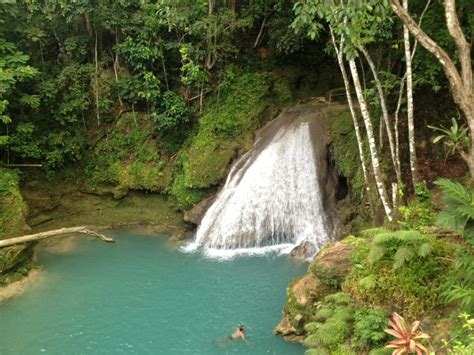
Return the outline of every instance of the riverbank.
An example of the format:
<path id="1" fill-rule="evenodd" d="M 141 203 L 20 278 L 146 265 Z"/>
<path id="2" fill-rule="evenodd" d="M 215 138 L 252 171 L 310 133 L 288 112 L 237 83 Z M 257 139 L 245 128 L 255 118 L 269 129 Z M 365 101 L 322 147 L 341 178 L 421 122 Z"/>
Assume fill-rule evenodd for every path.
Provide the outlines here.
<path id="1" fill-rule="evenodd" d="M 3 286 L 0 286 L 0 303 L 7 301 L 22 294 L 27 288 L 39 281 L 42 276 L 42 271 L 41 267 L 37 267 L 37 268 L 30 270 L 27 275 L 22 278 L 21 279 Z"/>

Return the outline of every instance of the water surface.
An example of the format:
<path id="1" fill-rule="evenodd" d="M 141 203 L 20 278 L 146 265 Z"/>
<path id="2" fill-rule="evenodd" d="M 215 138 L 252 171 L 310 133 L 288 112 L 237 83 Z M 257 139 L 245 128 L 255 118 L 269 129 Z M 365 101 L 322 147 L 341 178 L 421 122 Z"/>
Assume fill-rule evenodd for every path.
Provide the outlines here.
<path id="1" fill-rule="evenodd" d="M 280 319 L 288 282 L 295 276 L 303 273 L 307 265 L 294 262 L 283 256 L 250 256 L 221 261 L 207 258 L 198 253 L 182 253 L 167 239 L 121 231 L 107 233 L 118 241 L 113 245 L 90 239 L 77 239 L 74 248 L 64 253 L 45 250 L 40 253 L 40 261 L 44 267 L 41 280 L 19 297 L 0 305 L 0 354 L 36 354 L 40 353 L 59 354 L 133 353 L 144 354 L 304 354 L 304 349 L 300 345 L 286 343 L 270 332 Z M 228 342 L 224 339 L 240 322 L 247 326 L 249 345 L 241 341 Z"/>

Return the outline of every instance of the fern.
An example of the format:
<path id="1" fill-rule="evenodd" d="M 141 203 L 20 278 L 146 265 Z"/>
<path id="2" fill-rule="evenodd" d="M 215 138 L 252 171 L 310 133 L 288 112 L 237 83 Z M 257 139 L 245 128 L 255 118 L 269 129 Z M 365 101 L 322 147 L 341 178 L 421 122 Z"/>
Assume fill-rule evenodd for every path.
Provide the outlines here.
<path id="1" fill-rule="evenodd" d="M 392 241 L 396 239 L 396 236 L 393 231 L 385 231 L 387 232 L 383 232 L 374 236 L 373 240 L 373 244 L 378 245 L 383 245 Z"/>
<path id="2" fill-rule="evenodd" d="M 401 267 L 412 260 L 416 257 L 427 257 L 432 253 L 433 249 L 428 237 L 415 230 L 387 231 L 386 230 L 378 234 L 374 235 L 368 258 L 369 263 L 373 264 L 379 261 L 386 256 L 389 257 L 393 257 L 393 268 L 397 269 Z M 364 283 L 368 281 L 365 279 Z"/>
<path id="3" fill-rule="evenodd" d="M 464 230 L 467 224 L 474 219 L 474 194 L 471 192 L 466 190 L 461 184 L 445 179 L 438 179 L 434 183 L 441 188 L 443 192 L 443 201 L 447 206 L 438 216 L 436 224 L 438 225 L 456 229 L 460 229 Z"/>
<path id="4" fill-rule="evenodd" d="M 468 247 L 464 250 L 458 250 L 456 257 L 456 261 L 453 263 L 451 271 L 447 278 L 446 282 L 443 286 L 444 290 L 442 295 L 447 303 L 453 303 L 458 304 L 463 311 L 473 314 L 474 312 L 474 253 L 472 248 Z"/>
<path id="5" fill-rule="evenodd" d="M 418 249 L 417 254 L 421 257 L 426 257 L 430 255 L 433 251 L 433 248 L 431 244 L 427 242 L 426 242 L 422 244 L 418 247 Z"/>
<path id="6" fill-rule="evenodd" d="M 402 245 L 402 246 L 398 248 L 395 254 L 393 268 L 396 269 L 400 268 L 402 266 L 410 261 L 417 255 L 416 251 L 412 246 L 408 245 Z"/>
<path id="7" fill-rule="evenodd" d="M 322 307 L 324 308 L 319 309 L 316 314 L 314 318 L 318 321 L 325 321 L 329 318 L 334 314 L 334 311 L 330 308 L 326 307 Z"/>
<path id="8" fill-rule="evenodd" d="M 319 327 L 320 327 L 322 323 L 318 322 L 311 322 L 304 325 L 304 327 L 305 331 L 311 334 L 316 332 Z"/>
<path id="9" fill-rule="evenodd" d="M 466 189 L 459 183 L 451 181 L 452 180 L 442 178 L 435 181 L 434 183 L 442 189 L 444 195 L 442 200 L 447 204 L 456 203 L 462 205 L 466 204 L 470 204 L 472 198 L 470 193 L 468 193 Z"/>
<path id="10" fill-rule="evenodd" d="M 335 305 L 348 305 L 352 304 L 352 300 L 351 297 L 346 294 L 342 292 L 338 292 L 338 293 L 331 294 L 327 296 L 324 298 L 324 302 L 327 303 Z"/>
<path id="11" fill-rule="evenodd" d="M 368 276 L 363 278 L 358 282 L 360 286 L 367 290 L 368 290 L 372 289 L 376 287 L 376 279 L 375 275 L 371 274 Z"/>
<path id="12" fill-rule="evenodd" d="M 389 232 L 389 230 L 384 228 L 378 227 L 376 228 L 372 228 L 364 230 L 361 233 L 362 236 L 367 238 L 371 238 L 377 235 L 382 233 Z"/>
<path id="13" fill-rule="evenodd" d="M 305 346 L 309 348 L 314 348 L 318 347 L 319 343 L 318 342 L 318 337 L 316 334 L 312 334 L 310 335 L 304 339 L 303 343 L 304 345 Z"/>
<path id="14" fill-rule="evenodd" d="M 374 263 L 382 259 L 385 254 L 387 251 L 386 247 L 383 245 L 373 245 L 370 250 L 370 252 L 368 258 L 369 262 L 373 264 Z"/>

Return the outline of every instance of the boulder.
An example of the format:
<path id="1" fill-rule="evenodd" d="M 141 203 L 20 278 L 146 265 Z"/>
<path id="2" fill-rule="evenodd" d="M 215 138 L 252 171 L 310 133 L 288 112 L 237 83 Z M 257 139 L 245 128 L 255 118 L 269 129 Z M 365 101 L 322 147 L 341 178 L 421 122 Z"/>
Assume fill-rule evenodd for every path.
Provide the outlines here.
<path id="1" fill-rule="evenodd" d="M 184 221 L 191 223 L 195 225 L 199 225 L 200 224 L 202 219 L 207 211 L 214 201 L 216 196 L 215 195 L 211 195 L 195 205 L 191 210 L 187 211 L 184 212 L 184 218 L 183 216 Z"/>
<path id="2" fill-rule="evenodd" d="M 331 284 L 331 279 L 336 281 L 340 284 L 343 280 L 351 268 L 351 266 L 349 258 L 352 251 L 355 247 L 355 245 L 341 242 L 335 242 L 322 250 L 315 258 L 309 267 L 309 271 L 316 275 L 324 284 Z"/>
<path id="3" fill-rule="evenodd" d="M 294 248 L 293 249 L 290 253 L 290 257 L 300 258 L 305 259 L 312 257 L 317 252 L 317 248 L 316 247 L 312 242 L 308 241 L 303 241 L 303 242 Z"/>

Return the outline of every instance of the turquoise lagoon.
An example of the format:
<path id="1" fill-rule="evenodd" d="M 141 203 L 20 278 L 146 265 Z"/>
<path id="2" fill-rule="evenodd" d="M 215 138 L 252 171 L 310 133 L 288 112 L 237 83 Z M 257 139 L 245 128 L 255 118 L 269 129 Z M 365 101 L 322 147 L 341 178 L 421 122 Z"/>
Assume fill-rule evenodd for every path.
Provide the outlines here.
<path id="1" fill-rule="evenodd" d="M 200 252 L 184 253 L 165 236 L 158 237 L 130 231 L 113 231 L 106 233 L 116 240 L 116 244 L 108 244 L 92 239 L 78 237 L 73 240 L 74 247 L 60 253 L 51 249 L 39 251 L 39 259 L 43 267 L 40 278 L 20 296 L 0 305 L 0 354 L 110 354 L 121 353 L 152 354 L 303 354 L 305 349 L 301 345 L 287 343 L 277 336 L 272 335 L 272 329 L 279 322 L 286 295 L 286 287 L 291 279 L 305 272 L 307 265 L 276 254 L 267 254 L 263 256 L 239 256 L 226 261 L 207 257 Z M 239 341 L 229 342 L 224 338 L 233 331 L 238 323 L 243 323 L 247 328 L 249 344 Z"/>

